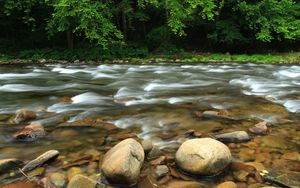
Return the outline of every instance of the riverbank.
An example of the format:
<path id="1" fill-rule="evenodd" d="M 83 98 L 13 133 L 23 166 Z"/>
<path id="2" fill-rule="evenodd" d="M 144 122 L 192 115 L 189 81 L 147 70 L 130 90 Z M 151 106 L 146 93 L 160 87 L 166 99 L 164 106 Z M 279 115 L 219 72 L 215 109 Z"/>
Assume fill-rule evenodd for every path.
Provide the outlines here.
<path id="1" fill-rule="evenodd" d="M 33 53 L 31 55 L 23 56 L 11 56 L 0 54 L 0 64 L 44 64 L 59 63 L 64 64 L 68 63 L 83 64 L 107 63 L 119 64 L 130 63 L 137 64 L 168 63 L 200 63 L 198 62 L 207 63 L 233 62 L 238 63 L 256 63 L 279 64 L 296 64 L 300 63 L 300 52 L 291 53 L 271 54 L 217 54 L 203 53 L 181 52 L 177 54 L 165 55 L 159 55 L 155 54 L 147 55 L 142 55 L 139 57 L 119 57 L 115 58 L 109 57 L 102 57 L 98 55 L 91 56 L 90 54 L 82 55 L 78 56 L 77 52 L 75 50 L 73 55 L 72 54 L 64 55 L 59 53 L 55 53 L 55 55 L 47 53 L 37 55 Z"/>

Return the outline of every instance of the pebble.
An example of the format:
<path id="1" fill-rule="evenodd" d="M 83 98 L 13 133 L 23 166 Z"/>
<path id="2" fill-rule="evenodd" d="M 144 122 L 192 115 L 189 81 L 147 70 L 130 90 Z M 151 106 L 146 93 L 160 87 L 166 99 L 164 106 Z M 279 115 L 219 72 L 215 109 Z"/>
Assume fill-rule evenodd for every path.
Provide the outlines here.
<path id="1" fill-rule="evenodd" d="M 142 146 L 146 155 L 148 153 L 152 150 L 153 146 L 152 141 L 150 140 L 143 140 L 141 143 Z"/>
<path id="2" fill-rule="evenodd" d="M 50 180 L 56 187 L 60 188 L 65 186 L 66 182 L 66 177 L 65 175 L 61 173 L 56 172 L 51 174 L 50 175 Z"/>
<path id="3" fill-rule="evenodd" d="M 158 165 L 155 170 L 155 173 L 157 177 L 157 179 L 159 179 L 167 175 L 169 171 L 169 168 L 165 165 Z"/>

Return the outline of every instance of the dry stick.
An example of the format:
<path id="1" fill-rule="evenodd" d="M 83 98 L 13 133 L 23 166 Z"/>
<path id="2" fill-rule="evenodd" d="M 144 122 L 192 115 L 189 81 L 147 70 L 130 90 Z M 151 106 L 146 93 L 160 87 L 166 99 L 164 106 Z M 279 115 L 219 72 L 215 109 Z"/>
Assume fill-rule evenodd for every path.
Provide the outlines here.
<path id="1" fill-rule="evenodd" d="M 23 176 L 24 175 L 30 182 L 31 180 L 31 179 L 20 167 L 19 170 Z"/>

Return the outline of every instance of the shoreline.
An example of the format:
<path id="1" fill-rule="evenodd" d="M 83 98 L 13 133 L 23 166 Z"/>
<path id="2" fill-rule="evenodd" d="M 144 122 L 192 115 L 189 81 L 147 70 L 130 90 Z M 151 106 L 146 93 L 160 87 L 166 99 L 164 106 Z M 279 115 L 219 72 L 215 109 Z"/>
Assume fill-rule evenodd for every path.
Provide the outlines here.
<path id="1" fill-rule="evenodd" d="M 204 55 L 194 54 L 190 53 L 182 55 L 152 55 L 148 57 L 142 58 L 118 58 L 107 60 L 94 60 L 88 59 L 84 60 L 74 59 L 76 60 L 70 59 L 40 58 L 41 59 L 32 58 L 24 59 L 14 58 L 0 59 L 0 65 L 12 65 L 21 64 L 19 65 L 38 64 L 42 65 L 45 64 L 159 64 L 163 63 L 172 64 L 184 64 L 207 63 L 232 63 L 243 64 L 247 63 L 264 64 L 286 64 L 290 65 L 295 64 L 300 64 L 300 53 L 298 52 L 296 53 L 291 53 L 282 55 L 260 54 L 247 55 L 243 54 L 239 55 L 221 54 L 202 54 Z"/>

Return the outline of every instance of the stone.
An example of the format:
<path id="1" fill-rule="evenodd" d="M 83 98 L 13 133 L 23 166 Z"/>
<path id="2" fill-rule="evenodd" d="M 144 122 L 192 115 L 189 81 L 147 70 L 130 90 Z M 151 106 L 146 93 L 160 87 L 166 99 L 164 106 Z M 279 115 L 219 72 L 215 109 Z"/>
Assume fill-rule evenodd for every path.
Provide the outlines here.
<path id="1" fill-rule="evenodd" d="M 248 165 L 255 167 L 256 170 L 259 171 L 266 170 L 266 169 L 262 163 L 256 162 L 249 162 L 245 164 Z"/>
<path id="2" fill-rule="evenodd" d="M 64 174 L 60 173 L 56 173 L 58 172 L 50 174 L 50 179 L 51 183 L 53 183 L 56 187 L 60 188 L 65 186 L 66 182 L 66 176 Z"/>
<path id="3" fill-rule="evenodd" d="M 169 188 L 208 188 L 207 186 L 199 182 L 195 181 L 186 181 L 174 180 L 170 182 L 164 187 Z"/>
<path id="4" fill-rule="evenodd" d="M 15 115 L 15 117 L 13 121 L 14 121 L 14 123 L 18 124 L 32 120 L 36 119 L 36 113 L 32 111 L 30 111 L 26 109 L 21 109 L 17 111 Z"/>
<path id="5" fill-rule="evenodd" d="M 161 156 L 156 159 L 149 162 L 151 163 L 149 164 L 154 165 L 160 165 L 165 164 L 167 159 L 166 156 Z"/>
<path id="6" fill-rule="evenodd" d="M 159 179 L 167 175 L 169 171 L 169 168 L 165 165 L 158 165 L 155 170 L 156 177 Z"/>
<path id="7" fill-rule="evenodd" d="M 230 163 L 232 164 L 230 166 L 232 167 L 230 167 L 232 171 L 246 171 L 250 173 L 254 173 L 255 171 L 255 167 L 251 166 L 241 162 L 234 161 Z"/>
<path id="8" fill-rule="evenodd" d="M 81 168 L 75 167 L 71 167 L 67 172 L 67 175 L 69 182 L 75 175 L 82 174 L 82 172 Z"/>
<path id="9" fill-rule="evenodd" d="M 35 159 L 26 164 L 21 170 L 25 172 L 30 171 L 34 169 L 41 166 L 47 162 L 51 160 L 56 158 L 59 154 L 60 153 L 56 150 L 50 150 L 46 152 L 41 155 Z"/>
<path id="10" fill-rule="evenodd" d="M 284 153 L 281 157 L 281 159 L 292 160 L 298 160 L 300 156 L 300 153 L 298 152 L 290 152 L 288 153 Z"/>
<path id="11" fill-rule="evenodd" d="M 40 123 L 36 122 L 32 122 L 31 124 L 25 127 L 21 130 L 16 133 L 15 133 L 13 137 L 18 140 L 29 141 L 34 141 L 45 136 L 46 134 L 46 133 L 43 126 Z"/>
<path id="12" fill-rule="evenodd" d="M 245 162 L 250 161 L 254 161 L 255 159 L 255 150 L 253 149 L 245 148 L 241 148 L 238 154 L 238 158 L 243 161 Z"/>
<path id="13" fill-rule="evenodd" d="M 23 162 L 17 159 L 13 158 L 9 159 L 1 159 L 0 162 L 0 174 L 8 172 L 12 170 L 14 170 L 20 168 L 23 164 Z"/>
<path id="14" fill-rule="evenodd" d="M 238 181 L 243 182 L 247 182 L 247 178 L 250 174 L 249 172 L 242 170 L 241 171 L 237 171 L 233 172 L 233 178 Z"/>
<path id="15" fill-rule="evenodd" d="M 209 138 L 198 138 L 196 139 L 192 139 L 187 141 L 182 144 L 176 153 L 176 164 L 183 170 L 189 173 L 203 175 L 215 175 L 219 173 L 223 170 L 231 163 L 232 157 L 230 151 L 228 147 L 222 143 L 216 140 Z"/>
<path id="16" fill-rule="evenodd" d="M 97 185 L 97 188 L 102 188 L 106 187 L 104 185 L 97 182 L 93 180 L 92 179 L 82 175 L 77 175 L 73 177 L 70 181 L 67 187 L 68 188 L 96 188 Z"/>
<path id="17" fill-rule="evenodd" d="M 152 150 L 153 146 L 152 141 L 150 140 L 143 140 L 141 143 L 142 146 L 146 155 L 148 153 Z"/>
<path id="18" fill-rule="evenodd" d="M 39 186 L 36 181 L 22 180 L 23 181 L 19 180 L 21 181 L 17 180 L 19 181 L 15 181 L 11 183 L 5 185 L 1 185 L 0 187 L 3 188 L 32 188 L 39 187 Z"/>
<path id="19" fill-rule="evenodd" d="M 41 167 L 37 168 L 27 173 L 28 176 L 31 177 L 40 176 L 44 174 L 45 172 L 45 168 L 44 167 Z"/>
<path id="20" fill-rule="evenodd" d="M 105 154 L 102 165 L 102 170 L 104 175 L 109 182 L 112 183 L 128 185 L 132 185 L 136 184 L 139 177 L 141 168 L 144 161 L 144 152 L 143 148 L 140 143 L 133 139 L 129 138 L 120 142 L 112 148 Z"/>
<path id="21" fill-rule="evenodd" d="M 268 135 L 263 137 L 262 136 L 261 144 L 263 147 L 268 148 L 279 149 L 284 150 L 288 148 L 288 142 L 283 138 L 278 136 Z"/>
<path id="22" fill-rule="evenodd" d="M 300 172 L 300 161 L 292 160 L 278 159 L 276 159 L 272 161 L 272 167 L 278 169 L 287 171 L 291 171 Z"/>
<path id="23" fill-rule="evenodd" d="M 218 135 L 215 135 L 215 138 L 223 142 L 232 143 L 236 143 L 249 141 L 250 139 L 250 138 L 247 132 L 243 131 L 236 131 L 234 132 L 226 133 Z"/>
<path id="24" fill-rule="evenodd" d="M 157 158 L 163 155 L 162 151 L 156 146 L 154 146 L 151 151 L 147 154 L 147 160 L 152 160 Z"/>
<path id="25" fill-rule="evenodd" d="M 254 134 L 266 134 L 267 132 L 267 128 L 268 130 L 267 126 L 267 122 L 266 121 L 262 121 L 264 122 L 261 122 L 255 125 L 249 129 L 250 132 Z"/>
<path id="26" fill-rule="evenodd" d="M 224 182 L 216 186 L 218 187 L 215 188 L 237 188 L 237 186 L 234 182 L 230 181 L 225 181 L 227 182 Z"/>

